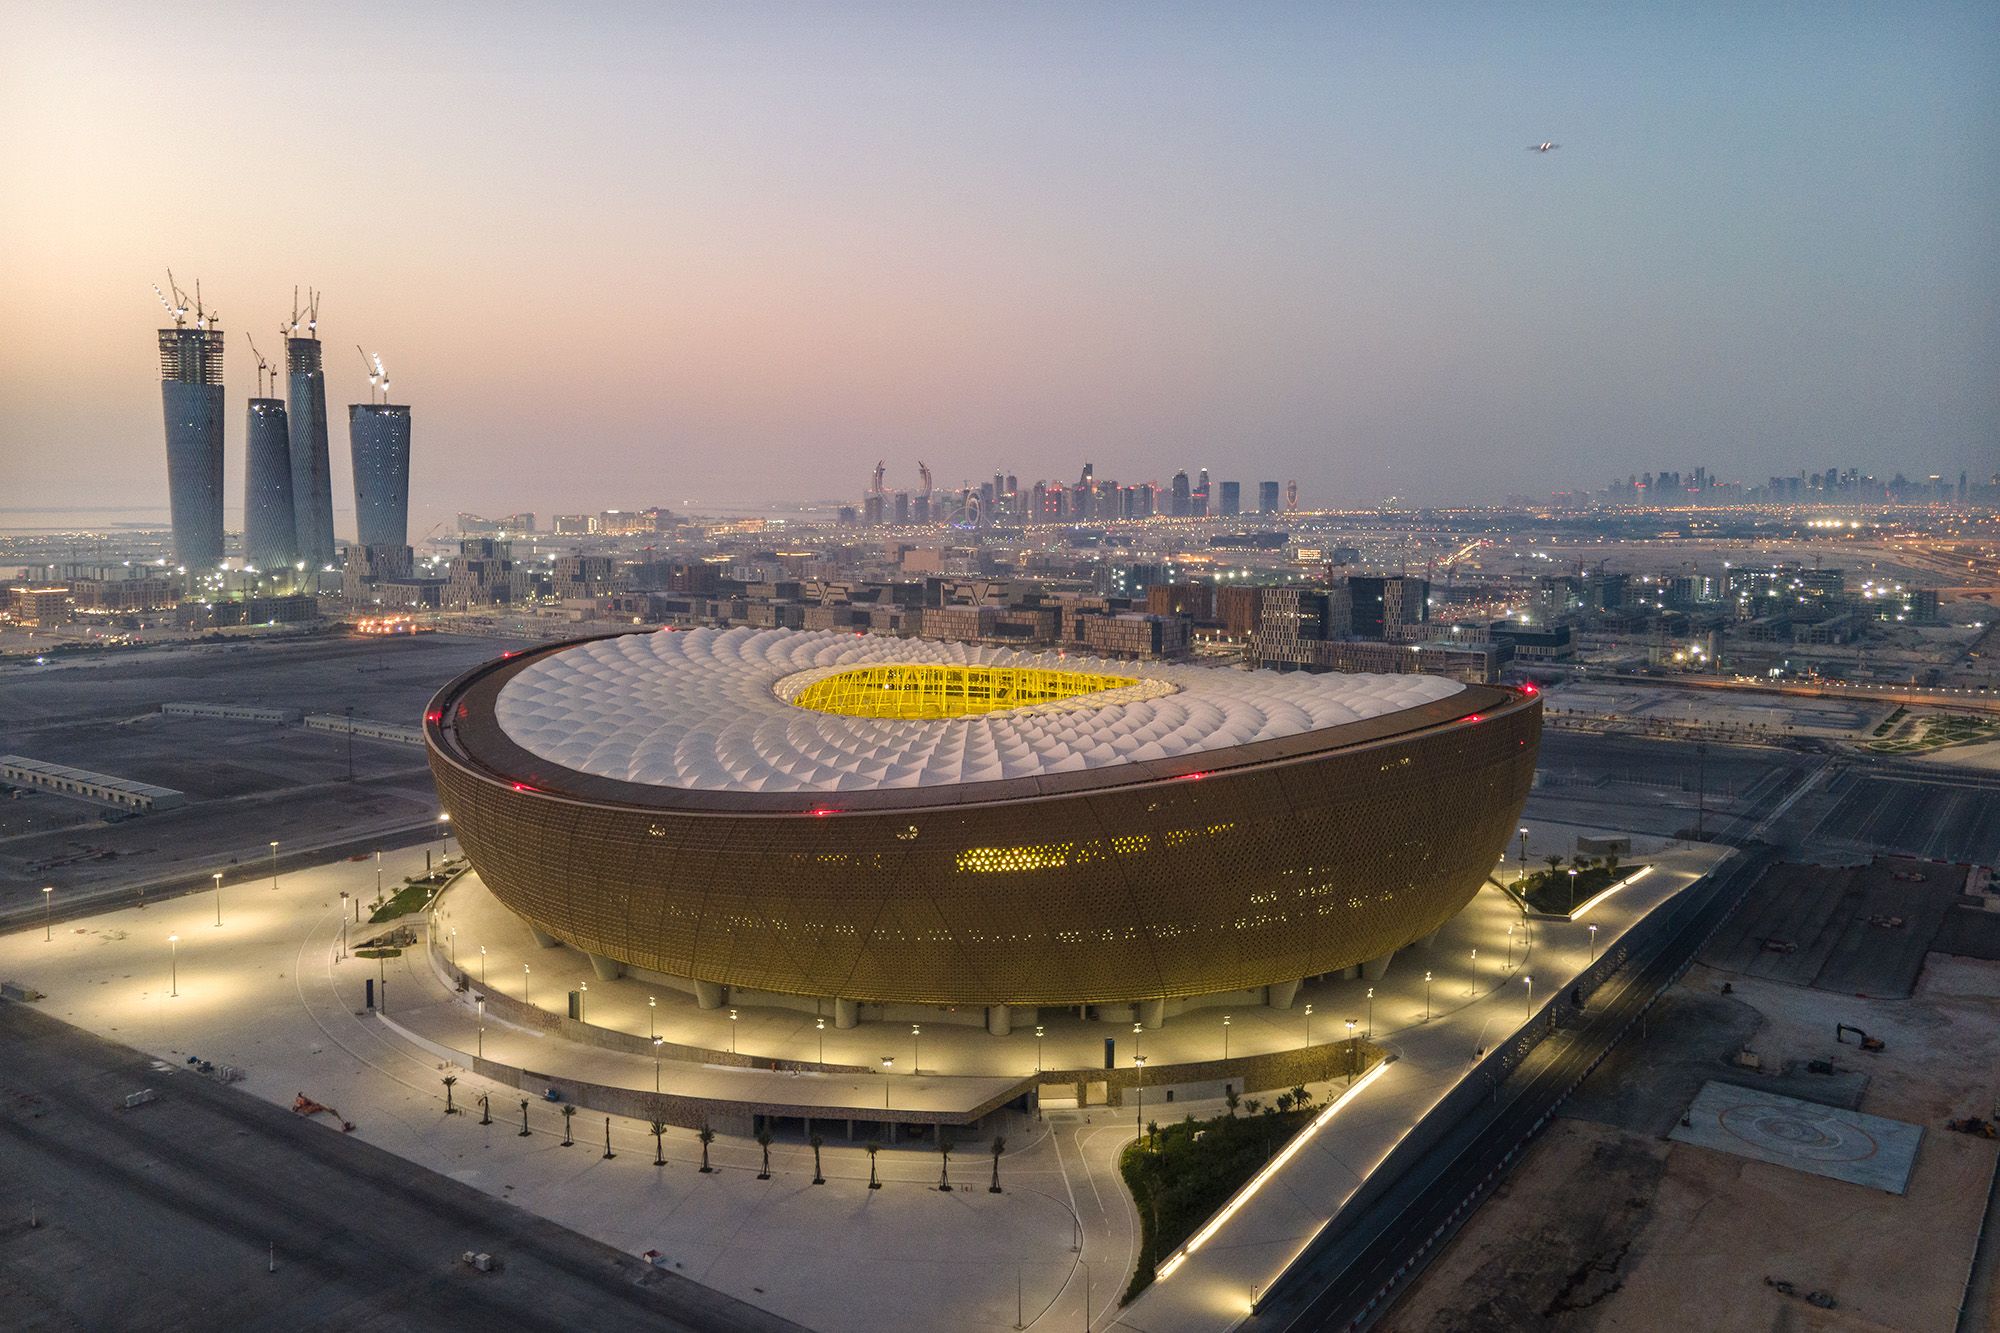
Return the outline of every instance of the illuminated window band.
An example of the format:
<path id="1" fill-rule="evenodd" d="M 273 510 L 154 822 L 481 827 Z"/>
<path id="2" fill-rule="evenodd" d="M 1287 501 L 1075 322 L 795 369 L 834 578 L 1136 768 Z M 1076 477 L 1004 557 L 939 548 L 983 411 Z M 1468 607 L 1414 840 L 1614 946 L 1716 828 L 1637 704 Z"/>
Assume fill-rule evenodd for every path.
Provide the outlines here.
<path id="1" fill-rule="evenodd" d="M 928 720 L 967 717 L 1072 700 L 1150 684 L 1136 677 L 1030 667 L 924 664 L 883 664 L 839 671 L 819 678 L 788 696 L 793 705 L 823 713 L 853 717 Z M 1121 693 L 1120 702 L 1134 696 Z"/>

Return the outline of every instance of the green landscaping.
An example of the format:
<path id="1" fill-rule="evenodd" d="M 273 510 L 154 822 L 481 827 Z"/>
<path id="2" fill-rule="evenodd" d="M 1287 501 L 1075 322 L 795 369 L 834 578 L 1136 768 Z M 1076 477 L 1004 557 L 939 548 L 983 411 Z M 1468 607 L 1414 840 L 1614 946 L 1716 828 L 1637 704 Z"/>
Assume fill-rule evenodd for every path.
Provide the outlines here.
<path id="1" fill-rule="evenodd" d="M 1872 752 L 1895 754 L 1921 753 L 1951 746 L 1970 744 L 1992 739 L 2000 733 L 2000 723 L 1982 716 L 1943 715 L 1921 719 L 1891 739 L 1870 741 L 1865 747 Z M 1883 736 L 1883 728 L 1878 728 L 1874 735 Z"/>
<path id="2" fill-rule="evenodd" d="M 1877 738 L 1885 737 L 1896 724 L 1908 715 L 1908 708 L 1897 706 L 1874 730 L 1872 735 Z"/>
<path id="3" fill-rule="evenodd" d="M 1243 1115 L 1236 1114 L 1237 1099 L 1231 1094 L 1231 1112 L 1203 1122 L 1190 1117 L 1170 1125 L 1149 1124 L 1147 1133 L 1123 1150 L 1119 1169 L 1137 1204 L 1142 1226 L 1142 1244 L 1137 1270 L 1123 1298 L 1128 1303 L 1154 1281 L 1158 1264 L 1183 1244 L 1297 1133 L 1317 1111 L 1310 1092 L 1302 1087 L 1269 1100 L 1242 1098 Z"/>
<path id="4" fill-rule="evenodd" d="M 457 871 L 437 870 L 428 875 L 406 879 L 404 887 L 373 908 L 369 919 L 371 923 L 385 922 L 424 909 L 451 879 Z"/>
<path id="5" fill-rule="evenodd" d="M 400 947 L 359 948 L 354 951 L 354 956 L 360 958 L 379 959 L 399 957 L 403 951 Z"/>
<path id="6" fill-rule="evenodd" d="M 1561 857 L 1549 857 L 1549 868 L 1528 875 L 1522 880 L 1507 887 L 1533 911 L 1547 915 L 1567 916 L 1590 897 L 1640 868 L 1620 865 L 1619 858 L 1614 855 L 1601 858 L 1578 856 L 1565 863 Z"/>

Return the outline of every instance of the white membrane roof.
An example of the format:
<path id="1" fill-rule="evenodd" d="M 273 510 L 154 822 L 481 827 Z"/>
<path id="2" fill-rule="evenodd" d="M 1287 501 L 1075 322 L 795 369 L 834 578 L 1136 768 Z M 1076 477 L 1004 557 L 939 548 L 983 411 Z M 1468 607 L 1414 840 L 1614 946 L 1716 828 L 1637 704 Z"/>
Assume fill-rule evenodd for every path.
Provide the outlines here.
<path id="1" fill-rule="evenodd" d="M 515 743 L 542 758 L 579 772 L 662 787 L 731 792 L 823 792 L 922 787 L 1023 778 L 1202 753 L 1370 719 L 1449 697 L 1465 687 L 1439 676 L 1283 673 L 1116 661 L 1089 656 L 839 633 L 734 628 L 635 634 L 593 641 L 551 655 L 521 670 L 498 694 L 496 721 Z M 821 713 L 789 703 L 777 693 L 787 676 L 887 663 L 923 663 L 1042 667 L 1138 677 L 1149 686 L 963 718 L 928 720 L 859 718 Z"/>

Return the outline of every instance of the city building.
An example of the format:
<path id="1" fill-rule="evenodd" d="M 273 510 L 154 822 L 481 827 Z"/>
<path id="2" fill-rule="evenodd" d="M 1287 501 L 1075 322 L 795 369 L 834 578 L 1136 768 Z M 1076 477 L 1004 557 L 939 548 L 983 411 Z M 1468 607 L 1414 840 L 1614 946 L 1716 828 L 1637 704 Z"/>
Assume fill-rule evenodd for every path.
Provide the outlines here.
<path id="1" fill-rule="evenodd" d="M 529 589 L 529 573 L 514 560 L 510 543 L 488 538 L 461 539 L 459 554 L 450 561 L 441 600 L 443 606 L 454 609 L 513 604 L 524 601 Z"/>
<path id="2" fill-rule="evenodd" d="M 221 563 L 224 551 L 223 332 L 204 317 L 196 327 L 179 326 L 158 331 L 167 458 L 169 499 L 174 557 L 189 573 L 214 571 Z"/>
<path id="3" fill-rule="evenodd" d="M 1220 485 L 1219 508 L 1220 515 L 1225 517 L 1238 515 L 1241 511 L 1241 483 L 1234 481 L 1222 481 Z"/>
<path id="4" fill-rule="evenodd" d="M 489 890 L 547 941 L 573 944 L 604 977 L 627 971 L 692 992 L 705 1008 L 770 992 L 824 1000 L 839 1026 L 853 1026 L 862 1001 L 980 1006 L 995 1034 L 1032 1020 L 1037 1005 L 1131 1004 L 1152 1025 L 1175 998 L 1265 987 L 1269 1003 L 1289 1008 L 1301 979 L 1387 959 L 1463 909 L 1511 838 L 1534 772 L 1542 714 L 1538 696 L 1435 678 L 1245 673 L 855 636 L 740 630 L 631 634 L 534 648 L 472 670 L 444 687 L 424 714 L 432 770 L 454 833 Z"/>
<path id="5" fill-rule="evenodd" d="M 287 419 L 292 501 L 295 513 L 297 558 L 315 571 L 332 563 L 335 552 L 327 413 L 321 343 L 316 336 L 290 337 L 286 339 L 288 379 Z"/>
<path id="6" fill-rule="evenodd" d="M 293 568 L 299 559 L 286 405 L 279 398 L 253 397 L 248 400 L 246 425 L 243 554 L 247 565 L 266 572 Z"/>
<path id="7" fill-rule="evenodd" d="M 403 547 L 408 545 L 408 507 L 410 483 L 411 407 L 385 403 L 350 404 L 348 410 L 358 542 L 365 546 Z"/>
<path id="8" fill-rule="evenodd" d="M 1258 512 L 1264 514 L 1274 514 L 1279 512 L 1279 483 L 1275 481 L 1259 481 L 1258 486 Z"/>

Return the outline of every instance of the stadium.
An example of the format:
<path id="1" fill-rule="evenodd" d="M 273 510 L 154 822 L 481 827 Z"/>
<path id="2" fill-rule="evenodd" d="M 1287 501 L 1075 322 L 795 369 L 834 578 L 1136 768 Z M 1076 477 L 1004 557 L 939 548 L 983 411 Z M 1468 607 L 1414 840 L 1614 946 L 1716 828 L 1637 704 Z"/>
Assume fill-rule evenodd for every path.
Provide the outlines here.
<path id="1" fill-rule="evenodd" d="M 839 1026 L 852 1026 L 860 1003 L 984 1007 L 995 1033 L 1035 1006 L 1131 1005 L 1153 1025 L 1166 1001 L 1257 989 L 1285 1008 L 1302 980 L 1374 963 L 1434 931 L 1471 901 L 1509 841 L 1533 778 L 1542 712 L 1534 692 L 1462 684 L 1436 676 L 1307 674 L 1235 670 L 823 632 L 736 629 L 646 632 L 548 645 L 482 665 L 446 685 L 425 713 L 429 759 L 452 828 L 489 891 L 547 944 L 570 943 L 605 977 L 629 970 L 690 985 L 706 1008 L 758 991 L 830 1001 Z"/>

